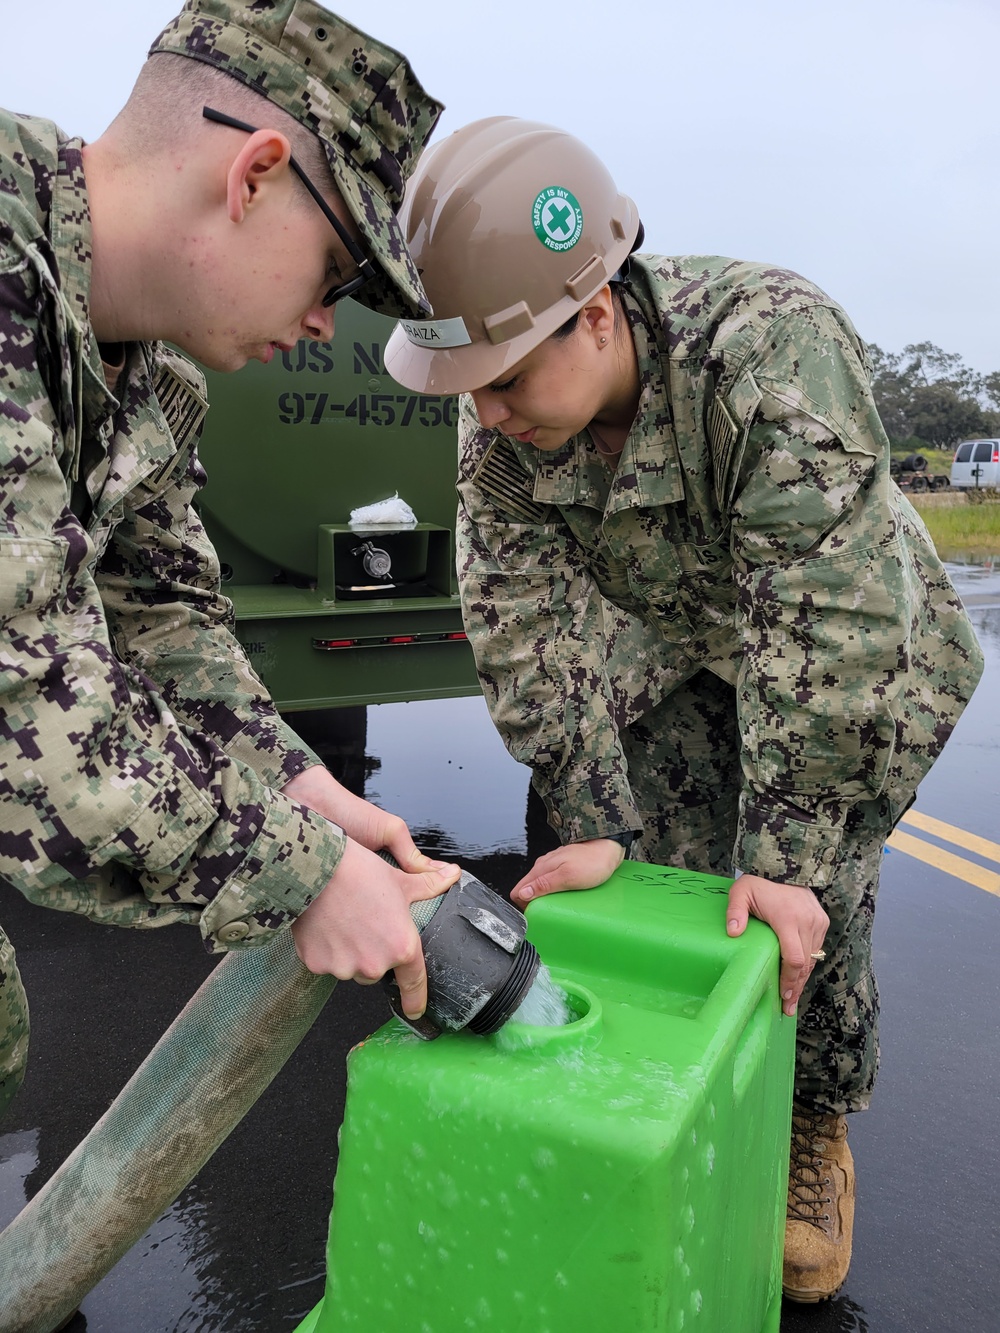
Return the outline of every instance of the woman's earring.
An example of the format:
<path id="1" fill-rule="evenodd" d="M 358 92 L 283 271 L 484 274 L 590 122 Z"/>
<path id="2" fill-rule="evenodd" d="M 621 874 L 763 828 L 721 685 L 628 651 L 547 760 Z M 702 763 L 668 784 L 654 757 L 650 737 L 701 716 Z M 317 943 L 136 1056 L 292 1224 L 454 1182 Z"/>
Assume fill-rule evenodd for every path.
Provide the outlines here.
<path id="1" fill-rule="evenodd" d="M 607 342 L 606 336 L 601 336 L 600 341 L 600 345 L 604 346 Z"/>

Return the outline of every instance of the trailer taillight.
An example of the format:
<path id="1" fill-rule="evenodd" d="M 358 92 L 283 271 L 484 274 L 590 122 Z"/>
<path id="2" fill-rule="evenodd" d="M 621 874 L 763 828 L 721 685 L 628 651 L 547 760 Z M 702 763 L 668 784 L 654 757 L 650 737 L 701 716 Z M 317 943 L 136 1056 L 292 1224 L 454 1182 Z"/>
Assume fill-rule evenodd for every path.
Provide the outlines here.
<path id="1" fill-rule="evenodd" d="M 364 648 L 381 648 L 387 646 L 401 646 L 463 641 L 468 640 L 465 631 L 432 631 L 416 634 L 335 639 L 315 638 L 311 642 L 314 649 L 327 651 L 341 649 Z"/>

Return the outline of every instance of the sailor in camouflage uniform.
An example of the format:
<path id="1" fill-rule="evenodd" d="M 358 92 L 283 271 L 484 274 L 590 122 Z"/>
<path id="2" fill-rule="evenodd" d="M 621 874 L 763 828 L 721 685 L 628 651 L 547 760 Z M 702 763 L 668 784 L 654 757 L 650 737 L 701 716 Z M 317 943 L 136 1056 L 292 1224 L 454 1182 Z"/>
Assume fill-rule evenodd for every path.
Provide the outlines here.
<path id="1" fill-rule="evenodd" d="M 918 516 L 889 477 L 889 446 L 872 400 L 867 352 L 845 315 L 821 290 L 792 272 L 718 257 L 641 257 L 637 210 L 579 140 L 548 127 L 500 116 L 465 127 L 422 158 L 400 217 L 435 313 L 434 321 L 401 320 L 386 351 L 387 367 L 410 390 L 463 393 L 459 453 L 459 569 L 467 628 L 493 718 L 513 756 L 528 765 L 563 846 L 541 858 L 514 889 L 514 900 L 602 883 L 624 854 L 703 871 L 741 874 L 729 896 L 728 933 L 741 934 L 750 912 L 771 924 L 780 939 L 783 1008 L 799 1015 L 785 1272 L 785 1294 L 807 1303 L 828 1297 L 844 1282 L 850 1258 L 855 1184 L 844 1115 L 867 1107 L 877 1070 L 877 1001 L 870 936 L 883 844 L 952 730 L 981 673 L 981 654 L 967 618 Z"/>
<path id="2" fill-rule="evenodd" d="M 33 901 L 126 927 L 195 922 L 211 951 L 252 946 L 292 923 L 300 956 L 312 970 L 370 982 L 398 964 L 410 1011 L 422 1011 L 426 983 L 409 901 L 443 890 L 459 873 L 418 854 L 404 824 L 343 790 L 278 715 L 232 633 L 232 607 L 219 593 L 219 565 L 193 507 L 203 476 L 195 445 L 206 407 L 202 373 L 156 339 L 168 339 L 217 369 L 232 369 L 304 338 L 331 338 L 334 302 L 349 291 L 383 308 L 429 311 L 395 218 L 405 179 L 440 113 L 400 55 L 307 0 L 192 0 L 156 40 L 128 105 L 102 138 L 87 146 L 43 120 L 0 112 L 0 618 L 2 622 L 0 875 Z M 0 1112 L 22 1079 L 27 1043 L 27 1009 L 10 941 L 0 931 Z M 410 873 L 392 869 L 372 851 L 385 845 Z"/>

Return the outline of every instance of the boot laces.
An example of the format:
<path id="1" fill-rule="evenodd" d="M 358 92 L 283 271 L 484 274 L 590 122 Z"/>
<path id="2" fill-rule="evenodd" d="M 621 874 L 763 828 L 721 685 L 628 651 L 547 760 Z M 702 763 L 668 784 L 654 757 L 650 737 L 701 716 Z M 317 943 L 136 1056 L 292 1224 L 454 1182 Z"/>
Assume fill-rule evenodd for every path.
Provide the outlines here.
<path id="1" fill-rule="evenodd" d="M 827 1207 L 832 1201 L 832 1197 L 827 1191 L 832 1182 L 830 1174 L 825 1171 L 826 1164 L 822 1146 L 829 1141 L 828 1117 L 819 1113 L 796 1109 L 792 1121 L 792 1129 L 787 1217 L 791 1220 L 800 1221 L 821 1229 L 831 1220 Z"/>

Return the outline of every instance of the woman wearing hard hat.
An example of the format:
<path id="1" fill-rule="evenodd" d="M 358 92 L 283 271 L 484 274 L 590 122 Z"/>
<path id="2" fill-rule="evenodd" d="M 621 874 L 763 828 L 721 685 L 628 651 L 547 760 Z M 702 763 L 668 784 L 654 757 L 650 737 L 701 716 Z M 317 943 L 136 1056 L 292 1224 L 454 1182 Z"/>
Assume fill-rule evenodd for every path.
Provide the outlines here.
<path id="1" fill-rule="evenodd" d="M 796 1301 L 825 1300 L 843 1284 L 850 1260 L 855 1178 L 844 1116 L 867 1107 L 878 1066 L 877 995 L 871 960 L 871 931 L 882 847 L 970 697 L 983 665 L 973 631 L 919 519 L 889 478 L 889 446 L 872 400 L 866 351 L 843 311 L 814 285 L 785 270 L 718 258 L 635 255 L 643 233 L 635 206 L 583 143 L 551 127 L 502 116 L 470 124 L 422 157 L 400 216 L 436 318 L 399 323 L 386 350 L 386 367 L 406 388 L 461 394 L 458 567 L 467 629 L 493 719 L 514 757 L 528 765 L 563 845 L 539 859 L 512 892 L 515 900 L 603 883 L 626 852 L 652 862 L 739 876 L 729 896 L 728 933 L 740 935 L 750 913 L 769 923 L 779 937 L 784 1012 L 799 1014 L 784 1289 Z"/>

